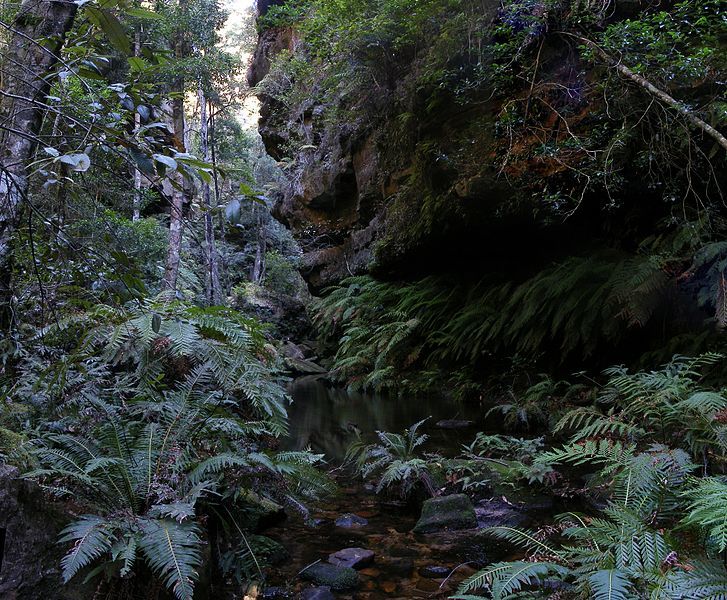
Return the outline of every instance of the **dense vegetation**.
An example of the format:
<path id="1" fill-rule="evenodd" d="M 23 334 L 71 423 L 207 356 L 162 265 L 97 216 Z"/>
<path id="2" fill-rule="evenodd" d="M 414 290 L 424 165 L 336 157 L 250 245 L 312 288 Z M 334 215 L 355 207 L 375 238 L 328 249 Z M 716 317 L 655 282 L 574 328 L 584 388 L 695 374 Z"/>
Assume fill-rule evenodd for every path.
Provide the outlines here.
<path id="1" fill-rule="evenodd" d="M 287 333 L 286 315 L 266 325 L 274 299 L 298 308 L 299 278 L 293 267 L 299 249 L 286 231 L 271 219 L 265 192 L 279 177 L 274 163 L 265 156 L 256 135 L 241 123 L 241 41 L 222 29 L 228 17 L 218 2 L 159 3 L 153 10 L 129 2 L 79 5 L 61 16 L 62 3 L 28 1 L 3 5 L 2 173 L 0 183 L 3 286 L 0 392 L 0 460 L 14 475 L 37 483 L 65 516 L 58 564 L 69 595 L 117 598 L 192 598 L 200 580 L 211 594 L 246 589 L 282 551 L 275 541 L 256 534 L 259 519 L 331 490 L 312 453 L 278 451 L 278 439 L 288 431 L 286 379 L 276 345 Z M 24 594 L 44 594 L 42 578 Z M 10 539 L 16 553 L 23 540 Z"/>
<path id="2" fill-rule="evenodd" d="M 725 146 L 724 61 L 725 12 L 719 2 L 678 2 L 660 8 L 624 2 L 442 2 L 337 2 L 302 0 L 273 5 L 257 22 L 263 32 L 293 28 L 300 37 L 292 51 L 280 51 L 259 87 L 269 106 L 266 127 L 286 130 L 285 144 L 270 143 L 289 163 L 286 169 L 294 201 L 309 202 L 298 181 L 310 176 L 312 157 L 325 165 L 338 137 L 354 137 L 353 148 L 376 141 L 382 193 L 369 206 L 359 199 L 357 224 L 342 228 L 331 218 L 328 231 L 352 238 L 365 223 L 364 211 L 379 210 L 386 222 L 375 241 L 369 271 L 379 278 L 339 280 L 313 311 L 324 337 L 334 342 L 334 374 L 340 381 L 371 389 L 392 388 L 405 372 L 404 385 L 428 384 L 436 368 L 468 379 L 487 362 L 512 357 L 545 370 L 586 360 L 597 369 L 622 360 L 647 366 L 662 363 L 676 353 L 694 353 L 719 348 L 723 314 Z M 313 127 L 295 127 L 295 120 L 312 116 Z M 298 232 L 305 250 L 308 231 Z"/>
<path id="3" fill-rule="evenodd" d="M 461 582 L 458 599 L 727 599 L 727 404 L 724 329 L 727 325 L 726 66 L 727 12 L 719 0 L 655 3 L 611 0 L 292 0 L 261 4 L 257 20 L 234 22 L 218 0 L 165 0 L 158 2 L 21 0 L 0 6 L 0 480 L 5 487 L 22 480 L 63 518 L 57 535 L 61 550 L 29 594 L 48 595 L 47 572 L 66 583 L 59 597 L 136 598 L 252 597 L 287 550 L 260 530 L 287 511 L 315 526 L 308 507 L 336 491 L 324 455 L 280 449 L 288 433 L 289 375 L 310 372 L 353 390 L 388 393 L 391 404 L 418 394 L 435 394 L 454 413 L 473 400 L 487 431 L 471 432 L 454 456 L 432 447 L 427 418 L 400 432 L 361 432 L 353 422 L 339 435 L 353 438 L 344 466 L 361 476 L 387 505 L 419 510 L 422 503 L 464 493 L 463 502 L 546 496 L 570 509 L 552 518 L 545 511 L 531 529 L 500 524 L 470 534 L 509 549 L 501 561 L 469 560 L 478 570 Z M 250 35 L 257 35 L 262 142 L 243 120 L 250 91 L 241 77 Z M 0 522 L 0 566 L 10 523 Z"/>

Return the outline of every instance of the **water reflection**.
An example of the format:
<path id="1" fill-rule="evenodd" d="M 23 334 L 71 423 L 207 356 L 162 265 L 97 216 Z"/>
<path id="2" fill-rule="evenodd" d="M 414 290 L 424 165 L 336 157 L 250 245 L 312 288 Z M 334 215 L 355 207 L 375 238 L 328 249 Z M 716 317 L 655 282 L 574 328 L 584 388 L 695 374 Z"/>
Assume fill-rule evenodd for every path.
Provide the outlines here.
<path id="1" fill-rule="evenodd" d="M 450 399 L 446 401 L 437 396 L 396 398 L 373 394 L 363 394 L 333 387 L 316 378 L 302 378 L 293 382 L 290 389 L 293 402 L 289 409 L 290 432 L 285 444 L 288 450 L 299 450 L 309 447 L 315 452 L 325 454 L 330 463 L 337 464 L 342 461 L 349 446 L 356 438 L 357 429 L 366 441 L 376 440 L 376 431 L 387 431 L 400 432 L 421 419 L 431 417 L 422 430 L 431 436 L 427 450 L 441 452 L 455 450 L 472 439 L 476 430 L 476 422 L 471 428 L 464 430 L 444 430 L 436 426 L 437 421 L 456 418 L 478 421 L 479 412 L 470 407 L 454 405 Z"/>

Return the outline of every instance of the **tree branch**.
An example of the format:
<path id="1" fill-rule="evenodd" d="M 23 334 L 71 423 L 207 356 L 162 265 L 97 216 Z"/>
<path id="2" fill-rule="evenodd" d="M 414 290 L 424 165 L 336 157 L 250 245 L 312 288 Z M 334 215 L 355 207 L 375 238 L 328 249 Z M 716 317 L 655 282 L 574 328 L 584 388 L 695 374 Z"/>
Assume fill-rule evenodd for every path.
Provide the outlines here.
<path id="1" fill-rule="evenodd" d="M 681 114 L 694 126 L 714 139 L 727 151 L 727 137 L 692 112 L 681 103 L 666 92 L 658 88 L 646 79 L 633 71 L 611 56 L 593 41 L 578 35 L 568 32 L 560 32 L 566 35 L 575 38 L 593 50 L 599 57 L 625 77 L 634 82 L 667 105 Z"/>

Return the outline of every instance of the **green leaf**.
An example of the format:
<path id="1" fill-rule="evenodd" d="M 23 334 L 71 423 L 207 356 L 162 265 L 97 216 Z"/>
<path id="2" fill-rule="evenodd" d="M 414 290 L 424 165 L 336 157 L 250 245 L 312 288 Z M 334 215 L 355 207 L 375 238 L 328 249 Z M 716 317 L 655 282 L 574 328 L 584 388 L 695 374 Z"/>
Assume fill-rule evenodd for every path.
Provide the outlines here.
<path id="1" fill-rule="evenodd" d="M 606 569 L 597 571 L 589 576 L 589 582 L 592 589 L 594 600 L 628 600 L 628 591 L 630 583 L 625 574 L 621 571 L 614 569 Z"/>
<path id="2" fill-rule="evenodd" d="M 56 160 L 71 167 L 72 170 L 76 172 L 85 172 L 90 168 L 91 164 L 90 157 L 84 153 L 74 153 L 76 154 L 71 154 L 59 156 Z"/>
<path id="3" fill-rule="evenodd" d="M 115 15 L 107 10 L 94 7 L 87 7 L 86 13 L 91 22 L 105 33 L 109 41 L 114 48 L 125 55 L 131 54 L 131 47 L 130 42 L 123 25 Z"/>
<path id="4" fill-rule="evenodd" d="M 168 156 L 161 154 L 153 154 L 152 157 L 155 162 L 162 166 L 159 173 L 162 177 L 164 175 L 166 170 L 174 171 L 178 168 L 178 164 L 176 160 Z"/>
<path id="5" fill-rule="evenodd" d="M 85 515 L 78 520 L 72 523 L 61 532 L 60 542 L 75 541 L 74 547 L 65 555 L 61 561 L 62 574 L 64 582 L 68 582 L 79 570 L 90 564 L 111 549 L 113 538 L 108 522 L 104 518 L 94 515 Z"/>
<path id="6" fill-rule="evenodd" d="M 154 20 L 162 20 L 163 16 L 155 12 L 142 8 L 130 8 L 125 11 L 127 15 L 141 19 Z"/>
<path id="7" fill-rule="evenodd" d="M 146 154 L 135 149 L 131 149 L 130 152 L 132 156 L 140 171 L 145 174 L 151 176 L 155 176 L 156 173 L 153 160 Z"/>
<path id="8" fill-rule="evenodd" d="M 180 600 L 192 600 L 194 591 L 194 584 L 198 576 L 197 570 L 202 563 L 200 549 L 202 545 L 197 526 L 193 523 L 178 523 L 173 520 L 148 520 L 143 525 L 143 534 L 140 540 L 139 545 L 146 557 L 153 571 L 158 574 L 168 588 Z"/>

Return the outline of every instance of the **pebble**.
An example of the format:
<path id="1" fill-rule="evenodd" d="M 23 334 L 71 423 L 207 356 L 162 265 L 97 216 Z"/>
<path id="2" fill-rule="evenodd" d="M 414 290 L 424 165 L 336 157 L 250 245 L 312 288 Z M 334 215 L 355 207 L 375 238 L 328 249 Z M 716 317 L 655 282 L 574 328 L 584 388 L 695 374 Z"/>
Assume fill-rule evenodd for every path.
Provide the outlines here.
<path id="1" fill-rule="evenodd" d="M 387 593 L 393 593 L 396 589 L 396 583 L 390 581 L 386 581 L 381 583 L 381 589 Z"/>

